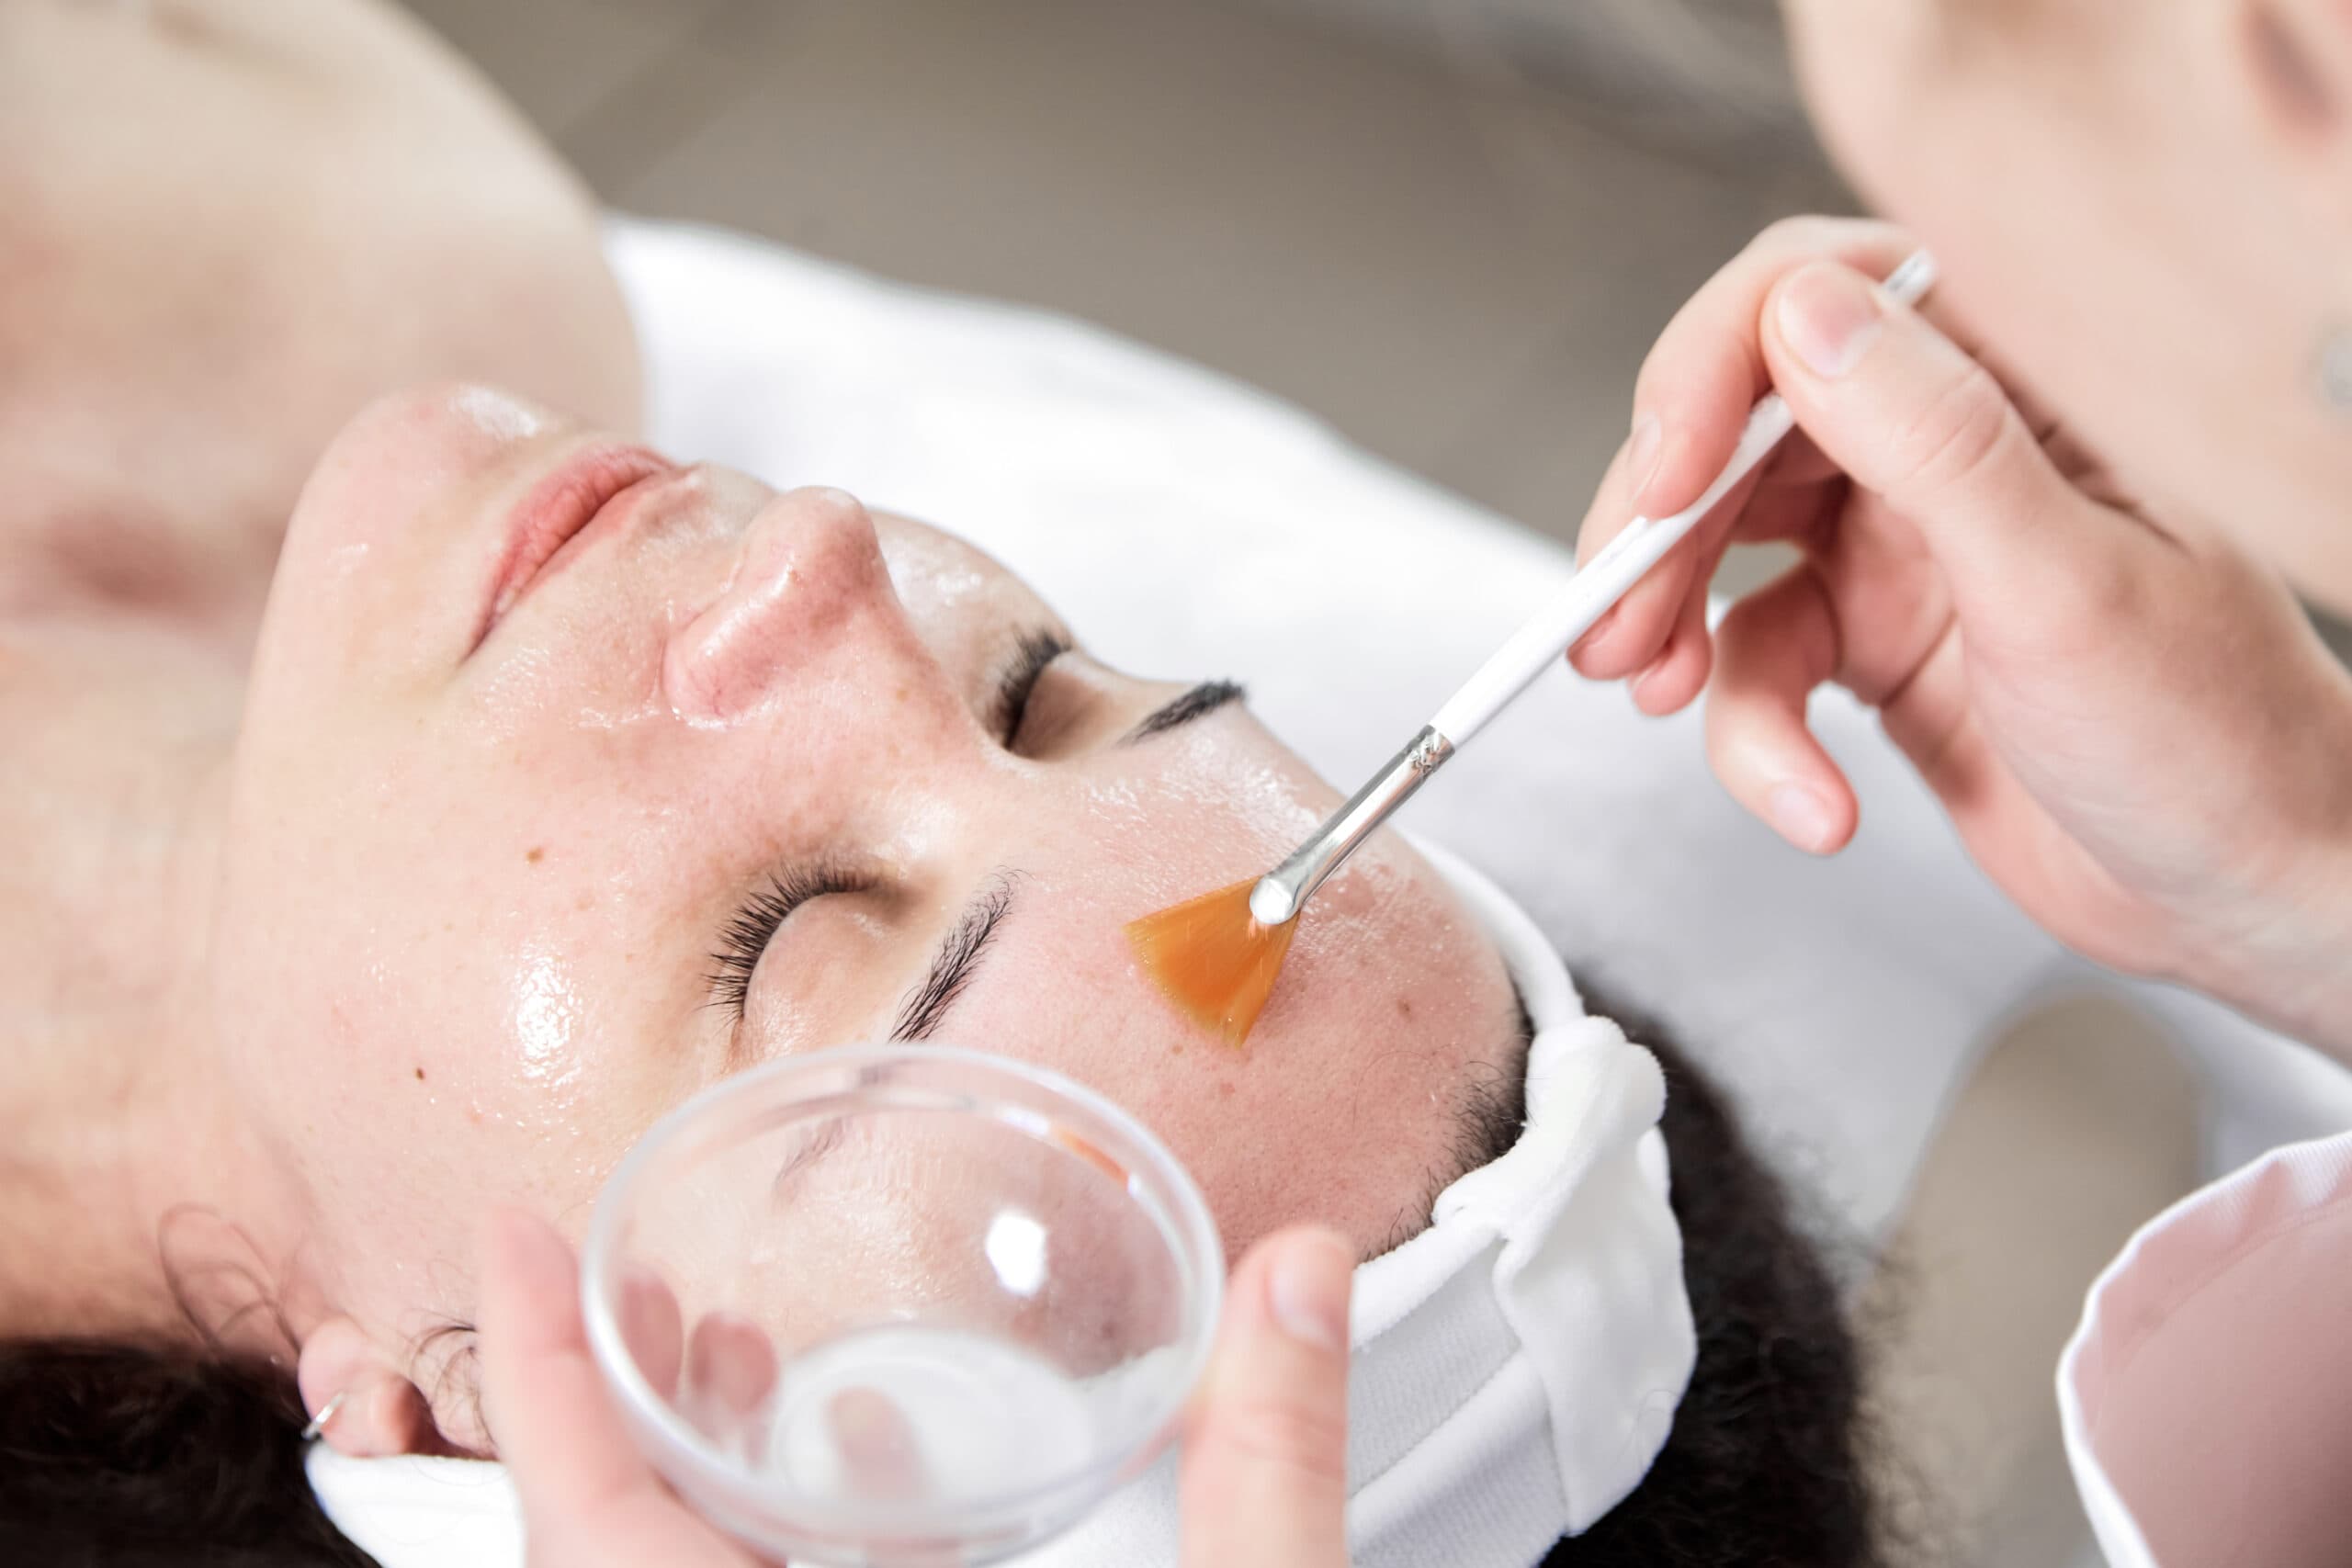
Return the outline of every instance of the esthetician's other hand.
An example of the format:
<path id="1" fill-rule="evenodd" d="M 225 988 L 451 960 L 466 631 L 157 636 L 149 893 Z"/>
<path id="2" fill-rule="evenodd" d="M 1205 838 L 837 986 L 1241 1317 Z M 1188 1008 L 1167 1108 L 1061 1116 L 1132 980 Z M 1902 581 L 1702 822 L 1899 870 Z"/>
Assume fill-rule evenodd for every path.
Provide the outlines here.
<path id="1" fill-rule="evenodd" d="M 1854 792 L 1804 722 L 1808 692 L 1835 681 L 1871 705 L 1951 815 L 1980 865 L 2045 929 L 2097 960 L 2211 990 L 2293 1032 L 2352 1055 L 2352 681 L 2327 653 L 2282 585 L 2233 547 L 2211 520 L 2154 515 L 1986 367 L 1935 299 L 1920 312 L 1891 305 L 1871 287 L 1913 247 L 1886 225 L 1815 219 L 1770 230 L 1688 303 L 1653 348 L 1635 393 L 1635 427 L 1585 523 L 1579 548 L 1589 557 L 1638 514 L 1666 515 L 1693 502 L 1730 454 L 1755 398 L 1776 388 L 1793 409 L 1800 434 L 1577 648 L 1571 660 L 1588 677 L 1632 680 L 1638 706 L 1663 715 L 1708 692 L 1707 740 L 1713 768 L 1733 795 L 1800 848 L 1823 854 L 1844 847 L 1858 825 Z M 1728 542 L 1793 544 L 1803 561 L 1707 629 L 1706 582 Z"/>
<path id="2" fill-rule="evenodd" d="M 1182 1470 L 1185 1564 L 1200 1568 L 1345 1568 L 1346 1325 L 1352 1257 L 1334 1235 L 1295 1229 L 1260 1242 L 1236 1269 L 1207 1383 L 1186 1427 Z M 688 1510 L 639 1456 L 606 1394 L 579 1317 L 577 1266 L 565 1242 L 536 1217 L 510 1211 L 494 1213 L 483 1228 L 481 1346 L 488 1421 L 521 1499 L 533 1568 L 752 1568 L 758 1561 Z"/>

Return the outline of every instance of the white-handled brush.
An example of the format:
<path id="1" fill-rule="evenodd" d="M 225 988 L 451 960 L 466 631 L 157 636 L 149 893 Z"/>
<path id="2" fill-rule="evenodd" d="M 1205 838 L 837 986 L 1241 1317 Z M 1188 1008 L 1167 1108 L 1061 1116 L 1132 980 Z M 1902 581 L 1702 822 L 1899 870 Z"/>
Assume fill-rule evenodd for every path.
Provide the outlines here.
<path id="1" fill-rule="evenodd" d="M 1695 502 L 1668 518 L 1638 518 L 1576 573 L 1556 597 L 1528 618 L 1395 757 L 1276 869 L 1262 877 L 1199 897 L 1130 924 L 1129 936 L 1164 988 L 1192 1012 L 1240 1043 L 1270 992 L 1287 949 L 1293 920 L 1321 884 L 1444 762 L 1556 661 L 1774 450 L 1793 426 L 1792 415 L 1779 394 L 1767 394 L 1756 406 L 1727 465 Z M 1914 304 L 1932 288 L 1937 273 L 1931 257 L 1922 251 L 1906 259 L 1881 286 L 1888 298 Z"/>

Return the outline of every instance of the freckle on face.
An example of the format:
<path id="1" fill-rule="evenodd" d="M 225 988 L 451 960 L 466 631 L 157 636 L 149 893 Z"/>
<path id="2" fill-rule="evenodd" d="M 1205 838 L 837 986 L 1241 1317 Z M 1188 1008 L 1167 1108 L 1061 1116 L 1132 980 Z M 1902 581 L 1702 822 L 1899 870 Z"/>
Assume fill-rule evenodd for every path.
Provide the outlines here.
<path id="1" fill-rule="evenodd" d="M 528 851 L 525 858 L 528 863 L 537 864 L 544 859 L 544 847 L 535 846 Z"/>

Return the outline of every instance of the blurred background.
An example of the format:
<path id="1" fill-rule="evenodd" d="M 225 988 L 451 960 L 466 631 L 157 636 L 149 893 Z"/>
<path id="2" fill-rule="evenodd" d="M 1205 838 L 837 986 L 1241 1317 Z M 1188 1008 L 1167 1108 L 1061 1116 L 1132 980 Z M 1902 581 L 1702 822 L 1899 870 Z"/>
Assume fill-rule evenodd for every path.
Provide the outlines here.
<path id="1" fill-rule="evenodd" d="M 1567 539 L 1628 423 L 1633 376 L 1657 331 L 1702 279 L 1774 217 L 1849 204 L 1801 126 L 1769 0 L 410 0 L 521 105 L 610 205 L 638 213 L 719 223 L 909 281 L 1066 310 L 1251 382 L 1306 407 L 1367 449 L 1529 525 Z"/>

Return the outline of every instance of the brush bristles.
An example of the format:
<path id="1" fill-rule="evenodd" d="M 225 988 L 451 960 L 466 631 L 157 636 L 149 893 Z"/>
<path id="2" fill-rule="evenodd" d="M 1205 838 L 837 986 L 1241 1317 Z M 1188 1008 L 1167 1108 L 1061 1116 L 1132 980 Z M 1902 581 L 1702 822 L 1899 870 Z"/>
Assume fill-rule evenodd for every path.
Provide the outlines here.
<path id="1" fill-rule="evenodd" d="M 1236 1047 L 1242 1045 L 1260 1016 L 1277 980 L 1298 922 L 1296 918 L 1272 928 L 1257 923 L 1249 908 L 1255 878 L 1201 896 L 1132 922 L 1125 930 L 1145 969 L 1182 1010 Z"/>

